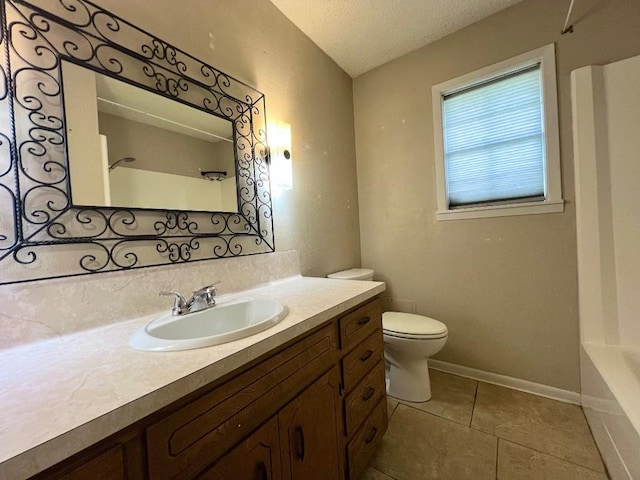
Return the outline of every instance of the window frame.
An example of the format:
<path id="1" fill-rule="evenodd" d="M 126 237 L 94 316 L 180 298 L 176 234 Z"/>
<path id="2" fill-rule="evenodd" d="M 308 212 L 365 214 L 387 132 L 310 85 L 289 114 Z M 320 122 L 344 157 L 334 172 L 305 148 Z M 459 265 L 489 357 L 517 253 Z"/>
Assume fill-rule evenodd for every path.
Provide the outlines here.
<path id="1" fill-rule="evenodd" d="M 564 202 L 562 198 L 556 73 L 555 54 L 555 44 L 550 44 L 438 84 L 432 87 L 437 204 L 436 221 L 449 220 L 554 213 L 564 212 Z M 492 204 L 450 208 L 446 185 L 443 131 L 443 116 L 444 96 L 473 86 L 533 65 L 540 63 L 542 86 L 544 135 L 545 144 L 544 187 L 545 200 L 526 202 L 503 202 Z"/>

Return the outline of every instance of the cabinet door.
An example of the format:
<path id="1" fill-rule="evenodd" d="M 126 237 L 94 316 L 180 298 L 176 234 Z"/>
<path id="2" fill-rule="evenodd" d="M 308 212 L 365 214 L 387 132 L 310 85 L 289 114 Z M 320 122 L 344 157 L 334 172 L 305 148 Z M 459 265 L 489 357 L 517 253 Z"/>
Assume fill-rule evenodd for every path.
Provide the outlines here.
<path id="1" fill-rule="evenodd" d="M 338 369 L 334 367 L 300 394 L 279 413 L 279 418 L 283 466 L 283 479 L 296 480 L 338 480 L 343 478 L 342 438 L 340 434 L 339 409 L 339 382 Z"/>
<path id="2" fill-rule="evenodd" d="M 121 446 L 117 446 L 87 462 L 76 469 L 60 477 L 61 480 L 80 480 L 84 479 L 105 480 L 123 480 L 126 478 L 123 451 Z"/>
<path id="3" fill-rule="evenodd" d="M 198 480 L 278 480 L 282 477 L 280 452 L 278 423 L 277 418 L 274 417 L 252 434 L 198 477 Z"/>

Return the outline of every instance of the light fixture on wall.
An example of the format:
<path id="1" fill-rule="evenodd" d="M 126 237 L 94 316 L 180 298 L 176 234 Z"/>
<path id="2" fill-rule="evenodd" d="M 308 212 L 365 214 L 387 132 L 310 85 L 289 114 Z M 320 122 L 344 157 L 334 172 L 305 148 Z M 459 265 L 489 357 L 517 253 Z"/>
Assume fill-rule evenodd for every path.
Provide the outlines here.
<path id="1" fill-rule="evenodd" d="M 278 121 L 268 122 L 269 155 L 271 186 L 274 193 L 278 193 L 285 190 L 291 190 L 293 186 L 292 157 L 291 152 L 291 126 L 284 122 Z"/>
<path id="2" fill-rule="evenodd" d="M 221 181 L 225 179 L 227 175 L 227 171 L 204 171 L 200 170 L 200 174 L 207 180 L 212 181 Z"/>

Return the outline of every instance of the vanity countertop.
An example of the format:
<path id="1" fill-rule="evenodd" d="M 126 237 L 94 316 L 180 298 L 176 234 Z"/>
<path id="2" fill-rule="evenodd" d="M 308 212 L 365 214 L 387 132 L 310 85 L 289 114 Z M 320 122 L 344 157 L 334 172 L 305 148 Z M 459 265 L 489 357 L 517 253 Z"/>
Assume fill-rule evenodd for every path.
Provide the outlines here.
<path id="1" fill-rule="evenodd" d="M 35 343 L 0 351 L 0 478 L 24 478 L 43 470 L 213 381 L 384 291 L 386 286 L 380 282 L 337 280 L 298 276 L 278 281 L 268 285 L 222 297 L 248 296 L 275 299 L 288 307 L 290 313 L 282 322 L 263 332 L 230 343 L 199 349 L 175 352 L 146 352 L 134 350 L 127 344 L 132 333 L 163 312 Z"/>

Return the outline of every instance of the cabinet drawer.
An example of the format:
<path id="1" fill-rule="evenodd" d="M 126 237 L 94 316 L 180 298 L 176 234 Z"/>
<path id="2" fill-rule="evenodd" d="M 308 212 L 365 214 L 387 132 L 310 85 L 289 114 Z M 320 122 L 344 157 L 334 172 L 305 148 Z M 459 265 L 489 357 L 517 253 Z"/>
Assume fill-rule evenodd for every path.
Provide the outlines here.
<path id="1" fill-rule="evenodd" d="M 374 331 L 382 328 L 380 300 L 375 299 L 340 319 L 339 323 L 340 327 L 340 344 L 343 351 L 348 351 L 354 347 L 368 336 Z"/>
<path id="2" fill-rule="evenodd" d="M 379 445 L 386 430 L 387 426 L 387 406 L 386 399 L 383 398 L 376 406 L 371 415 L 361 428 L 357 431 L 347 448 L 347 458 L 349 475 L 349 479 L 354 480 L 358 479 L 370 461 Z"/>
<path id="3" fill-rule="evenodd" d="M 260 363 L 218 388 L 194 401 L 149 427 L 147 433 L 148 468 L 150 478 L 187 478 L 200 471 L 215 460 L 232 446 L 247 436 L 267 418 L 273 415 L 334 362 L 337 345 L 337 326 L 333 323 Z"/>
<path id="4" fill-rule="evenodd" d="M 356 347 L 342 359 L 344 386 L 346 393 L 350 392 L 373 367 L 373 366 L 383 359 L 383 338 L 381 329 L 376 331 Z"/>
<path id="5" fill-rule="evenodd" d="M 353 432 L 369 414 L 381 398 L 386 398 L 385 391 L 385 374 L 383 362 L 379 362 L 374 367 L 345 399 L 345 426 L 347 436 L 350 436 Z"/>

